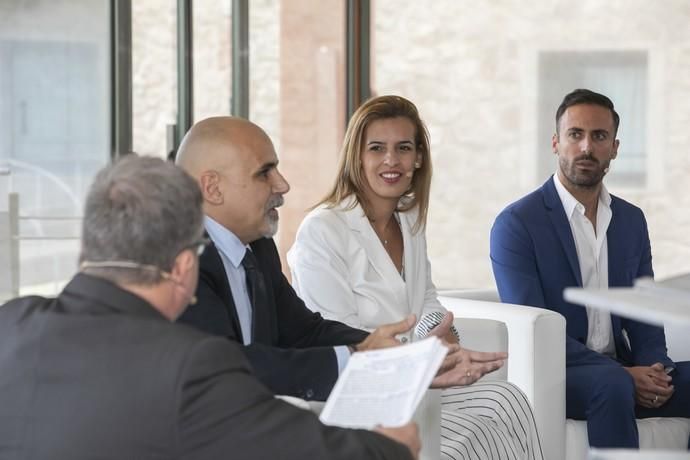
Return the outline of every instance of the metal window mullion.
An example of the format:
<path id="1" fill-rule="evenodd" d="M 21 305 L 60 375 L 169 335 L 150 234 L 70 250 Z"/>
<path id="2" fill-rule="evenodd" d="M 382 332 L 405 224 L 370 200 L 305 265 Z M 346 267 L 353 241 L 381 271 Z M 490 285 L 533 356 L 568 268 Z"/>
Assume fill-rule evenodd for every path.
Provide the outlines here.
<path id="1" fill-rule="evenodd" d="M 370 0 L 347 0 L 346 31 L 346 120 L 348 120 L 361 103 L 370 97 Z"/>
<path id="2" fill-rule="evenodd" d="M 111 47 L 111 161 L 132 151 L 132 33 L 131 0 L 111 0 L 110 5 Z"/>
<path id="3" fill-rule="evenodd" d="M 178 0 L 177 5 L 177 96 L 177 127 L 176 131 L 177 139 L 176 147 L 180 145 L 181 140 L 193 124 L 193 31 L 192 25 L 193 21 L 193 0 Z"/>
<path id="4" fill-rule="evenodd" d="M 19 278 L 20 274 L 19 239 L 19 193 L 8 193 L 8 200 L 9 230 L 9 244 L 10 252 L 9 256 L 10 266 L 10 292 L 13 297 L 19 297 L 20 283 Z"/>
<path id="5" fill-rule="evenodd" d="M 231 115 L 249 119 L 249 0 L 232 0 L 232 72 Z"/>

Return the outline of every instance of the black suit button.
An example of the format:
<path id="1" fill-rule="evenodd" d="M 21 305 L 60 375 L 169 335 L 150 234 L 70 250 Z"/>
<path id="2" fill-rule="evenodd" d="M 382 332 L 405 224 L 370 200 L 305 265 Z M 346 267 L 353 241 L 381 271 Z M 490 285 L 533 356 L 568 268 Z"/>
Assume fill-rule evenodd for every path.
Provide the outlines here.
<path id="1" fill-rule="evenodd" d="M 309 399 L 313 398 L 314 394 L 314 391 L 310 389 L 306 391 L 305 396 L 306 398 L 304 399 Z"/>

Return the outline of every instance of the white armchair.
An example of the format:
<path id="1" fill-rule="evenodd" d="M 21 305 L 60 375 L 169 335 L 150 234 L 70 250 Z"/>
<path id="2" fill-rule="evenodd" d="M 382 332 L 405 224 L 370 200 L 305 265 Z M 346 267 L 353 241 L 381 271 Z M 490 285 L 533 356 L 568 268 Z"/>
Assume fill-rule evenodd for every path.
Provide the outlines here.
<path id="1" fill-rule="evenodd" d="M 565 424 L 553 422 L 565 419 L 565 321 L 562 316 L 551 311 L 537 308 L 498 303 L 496 293 L 492 291 L 464 290 L 463 291 L 439 291 L 439 298 L 442 304 L 455 315 L 457 328 L 460 332 L 462 345 L 468 348 L 484 351 L 509 351 L 506 373 L 502 377 L 515 384 L 525 393 L 533 408 L 545 458 L 549 460 L 565 459 Z M 504 338 L 496 338 L 496 334 L 485 333 L 491 321 L 505 324 L 503 331 Z M 483 320 L 485 324 L 479 328 L 478 320 Z"/>
<path id="2" fill-rule="evenodd" d="M 585 421 L 565 420 L 565 321 L 562 316 L 549 310 L 517 305 L 500 304 L 496 290 L 456 290 L 439 292 L 441 301 L 457 317 L 457 327 L 462 328 L 462 318 L 485 318 L 505 322 L 507 331 L 509 354 L 507 380 L 516 384 L 523 390 L 532 404 L 546 460 L 585 460 L 588 456 L 587 430 Z M 686 449 L 690 432 L 690 419 L 678 418 L 654 418 L 638 420 L 641 449 Z M 687 331 L 676 327 L 666 327 L 666 334 L 670 357 L 677 361 L 689 359 L 690 349 Z M 490 351 L 494 345 L 476 341 L 470 332 L 470 342 L 463 341 L 468 348 Z"/>
<path id="3" fill-rule="evenodd" d="M 547 310 L 527 307 L 517 307 L 500 303 L 454 297 L 482 296 L 482 291 L 444 291 L 439 298 L 446 308 L 454 313 L 456 326 L 460 332 L 462 344 L 472 349 L 484 351 L 510 351 L 508 364 L 502 369 L 483 378 L 508 380 L 518 385 L 526 394 L 535 409 L 535 418 L 541 437 L 543 449 L 547 460 L 559 460 L 564 458 L 564 424 L 548 422 L 565 419 L 564 374 L 565 321 L 562 316 Z M 419 426 L 422 445 L 420 460 L 437 460 L 440 455 L 440 390 L 429 390 L 420 405 L 414 417 Z M 299 407 L 319 413 L 323 404 L 282 397 Z"/>

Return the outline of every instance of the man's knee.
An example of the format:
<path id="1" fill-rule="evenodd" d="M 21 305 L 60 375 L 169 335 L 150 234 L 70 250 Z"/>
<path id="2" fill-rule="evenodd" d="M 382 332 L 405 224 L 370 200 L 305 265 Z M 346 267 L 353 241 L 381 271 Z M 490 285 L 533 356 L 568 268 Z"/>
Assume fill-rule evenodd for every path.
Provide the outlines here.
<path id="1" fill-rule="evenodd" d="M 605 406 L 611 409 L 617 408 L 633 412 L 635 403 L 635 386 L 633 378 L 624 368 L 611 366 L 610 368 L 602 369 L 595 380 L 593 386 L 591 401 L 596 405 Z"/>

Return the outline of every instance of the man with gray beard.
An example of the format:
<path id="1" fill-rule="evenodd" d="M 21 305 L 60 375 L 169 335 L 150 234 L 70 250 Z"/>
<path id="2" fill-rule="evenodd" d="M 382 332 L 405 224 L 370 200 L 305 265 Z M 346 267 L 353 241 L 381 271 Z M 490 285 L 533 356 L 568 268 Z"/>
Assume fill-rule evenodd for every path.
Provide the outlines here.
<path id="1" fill-rule="evenodd" d="M 261 128 L 247 120 L 231 117 L 216 117 L 203 120 L 194 125 L 184 138 L 175 161 L 198 181 L 204 200 L 204 226 L 212 243 L 201 256 L 199 281 L 196 293 L 199 302 L 185 312 L 180 321 L 241 344 L 259 379 L 277 394 L 288 395 L 310 400 L 325 400 L 352 352 L 398 345 L 395 336 L 414 326 L 414 317 L 378 329 L 370 334 L 334 321 L 327 320 L 309 310 L 296 294 L 282 273 L 279 256 L 272 237 L 277 231 L 279 206 L 283 205 L 283 195 L 289 191 L 289 184 L 277 169 L 278 161 L 272 142 Z"/>

